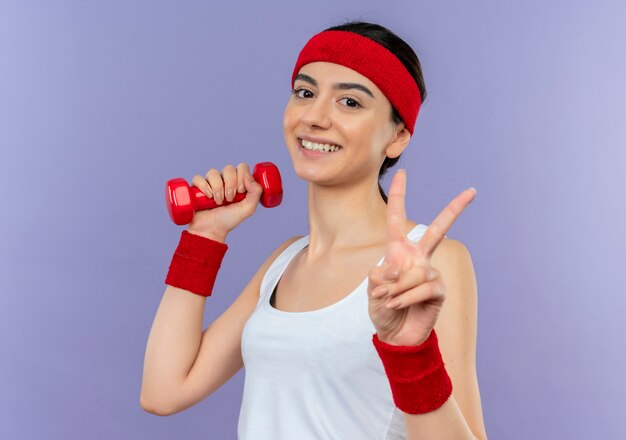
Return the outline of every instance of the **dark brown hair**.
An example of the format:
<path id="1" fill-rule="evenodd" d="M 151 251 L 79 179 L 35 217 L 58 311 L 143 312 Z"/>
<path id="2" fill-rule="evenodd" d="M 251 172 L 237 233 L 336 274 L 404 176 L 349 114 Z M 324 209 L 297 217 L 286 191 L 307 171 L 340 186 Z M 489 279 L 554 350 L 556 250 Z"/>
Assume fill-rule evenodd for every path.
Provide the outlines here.
<path id="1" fill-rule="evenodd" d="M 403 40 L 390 30 L 380 25 L 362 21 L 350 21 L 343 24 L 334 26 L 324 30 L 339 30 L 352 32 L 368 38 L 380 44 L 394 54 L 402 63 L 407 69 L 416 82 L 421 96 L 422 104 L 426 98 L 426 90 L 420 62 L 417 56 L 411 47 Z M 378 182 L 379 191 L 385 203 L 387 203 L 388 199 L 380 183 L 381 178 L 386 174 L 387 170 L 396 164 L 400 158 L 401 155 L 395 158 L 386 157 L 381 166 L 378 177 Z M 402 119 L 396 109 L 392 106 L 391 120 L 395 123 L 401 123 Z"/>

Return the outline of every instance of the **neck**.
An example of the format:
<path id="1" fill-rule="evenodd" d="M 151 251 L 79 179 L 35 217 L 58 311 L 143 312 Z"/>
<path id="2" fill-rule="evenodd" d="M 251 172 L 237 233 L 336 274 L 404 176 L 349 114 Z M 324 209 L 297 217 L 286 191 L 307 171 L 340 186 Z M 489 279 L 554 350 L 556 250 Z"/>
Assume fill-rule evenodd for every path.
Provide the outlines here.
<path id="1" fill-rule="evenodd" d="M 386 222 L 387 206 L 379 193 L 377 175 L 370 178 L 341 185 L 324 186 L 309 182 L 308 187 L 309 233 L 308 257 L 312 259 L 322 258 L 329 253 L 343 250 L 356 248 L 384 242 L 387 236 Z"/>

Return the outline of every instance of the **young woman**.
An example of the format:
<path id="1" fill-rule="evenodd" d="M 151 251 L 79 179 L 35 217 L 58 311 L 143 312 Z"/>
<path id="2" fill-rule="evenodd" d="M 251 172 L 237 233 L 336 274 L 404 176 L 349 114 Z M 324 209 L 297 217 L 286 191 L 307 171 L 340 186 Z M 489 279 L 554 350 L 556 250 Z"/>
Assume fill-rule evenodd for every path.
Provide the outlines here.
<path id="1" fill-rule="evenodd" d="M 288 239 L 266 260 L 234 303 L 203 332 L 201 327 L 204 308 L 225 252 L 227 234 L 255 212 L 263 189 L 252 179 L 247 163 L 211 170 L 204 176 L 195 176 L 192 183 L 218 202 L 231 201 L 236 191 L 248 193 L 243 201 L 196 213 L 187 231 L 183 231 L 166 279 L 167 286 L 148 339 L 140 403 L 145 410 L 162 416 L 177 413 L 208 397 L 245 365 L 246 375 L 238 429 L 239 439 L 486 439 L 476 369 L 477 286 L 469 252 L 461 242 L 444 236 L 477 192 L 471 188 L 460 193 L 428 226 L 407 220 L 405 212 L 406 171 L 402 170 L 393 175 L 388 198 L 378 182 L 408 145 L 420 107 L 426 95 L 420 64 L 413 50 L 390 30 L 372 23 L 350 22 L 315 34 L 302 49 L 292 75 L 292 93 L 283 115 L 284 138 L 297 175 L 308 182 L 309 234 Z"/>

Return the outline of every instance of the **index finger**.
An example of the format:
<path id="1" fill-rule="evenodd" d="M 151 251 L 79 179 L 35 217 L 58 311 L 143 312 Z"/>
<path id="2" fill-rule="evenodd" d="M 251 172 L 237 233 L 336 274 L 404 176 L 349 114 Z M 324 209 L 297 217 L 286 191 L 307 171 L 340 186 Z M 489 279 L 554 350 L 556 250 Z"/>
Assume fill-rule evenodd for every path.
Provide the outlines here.
<path id="1" fill-rule="evenodd" d="M 477 192 L 474 188 L 469 188 L 461 193 L 449 203 L 439 215 L 429 225 L 422 238 L 418 241 L 417 246 L 421 248 L 426 256 L 430 258 L 437 247 L 458 217 L 474 198 Z"/>

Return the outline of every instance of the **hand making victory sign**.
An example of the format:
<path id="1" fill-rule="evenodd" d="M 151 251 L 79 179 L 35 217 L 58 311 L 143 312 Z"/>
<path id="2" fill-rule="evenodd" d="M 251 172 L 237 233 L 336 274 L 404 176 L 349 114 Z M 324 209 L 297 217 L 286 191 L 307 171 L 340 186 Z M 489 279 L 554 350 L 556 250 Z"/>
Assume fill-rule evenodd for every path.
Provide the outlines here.
<path id="1" fill-rule="evenodd" d="M 405 232 L 406 224 L 405 199 L 406 187 L 406 170 L 400 170 L 394 175 L 389 191 L 387 213 L 388 240 L 383 263 L 370 270 L 368 281 L 368 306 L 370 317 L 376 329 L 379 339 L 392 345 L 415 346 L 425 341 L 434 327 L 445 298 L 445 286 L 439 272 L 430 263 L 432 255 L 456 219 L 475 197 L 476 193 L 473 189 L 464 190 L 431 222 L 420 241 L 415 243 L 408 239 Z M 398 306 L 387 308 L 388 304 L 394 305 L 393 301 L 399 301 Z M 393 277 L 394 270 L 398 270 L 398 275 Z"/>

